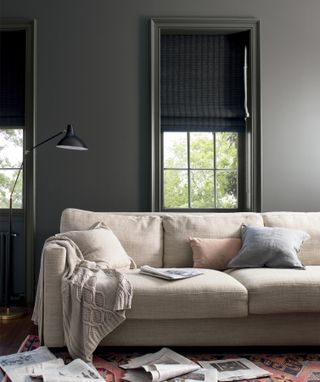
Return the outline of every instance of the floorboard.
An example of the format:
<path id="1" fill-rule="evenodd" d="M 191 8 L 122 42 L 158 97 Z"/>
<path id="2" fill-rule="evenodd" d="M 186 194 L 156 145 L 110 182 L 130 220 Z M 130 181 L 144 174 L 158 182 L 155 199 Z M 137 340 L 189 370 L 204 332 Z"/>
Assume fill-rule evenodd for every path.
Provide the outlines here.
<path id="1" fill-rule="evenodd" d="M 17 351 L 21 344 L 28 334 L 37 334 L 37 326 L 35 326 L 31 320 L 31 311 L 28 311 L 27 315 L 22 318 L 5 321 L 6 320 L 0 320 L 0 355 L 4 355 L 14 353 Z"/>

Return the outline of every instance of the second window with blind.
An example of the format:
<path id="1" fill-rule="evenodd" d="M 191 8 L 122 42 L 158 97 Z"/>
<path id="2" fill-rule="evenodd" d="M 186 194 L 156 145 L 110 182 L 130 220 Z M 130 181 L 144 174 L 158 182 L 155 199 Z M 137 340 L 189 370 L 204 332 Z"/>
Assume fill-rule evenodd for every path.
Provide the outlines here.
<path id="1" fill-rule="evenodd" d="M 236 33 L 227 35 L 188 34 L 162 34 L 161 39 L 161 123 L 163 163 L 162 181 L 163 209 L 240 209 L 242 205 L 244 178 L 241 163 L 244 160 L 241 135 L 246 131 L 246 118 L 249 116 L 246 103 L 246 57 L 247 33 Z"/>
<path id="2" fill-rule="evenodd" d="M 159 142 L 159 155 L 158 210 L 169 211 L 200 211 L 237 211 L 254 210 L 248 206 L 247 191 L 249 186 L 247 168 L 248 160 L 248 134 L 252 131 L 247 122 L 251 115 L 248 103 L 248 49 L 250 42 L 250 34 L 245 31 L 229 33 L 215 33 L 176 31 L 167 30 L 159 33 Z"/>

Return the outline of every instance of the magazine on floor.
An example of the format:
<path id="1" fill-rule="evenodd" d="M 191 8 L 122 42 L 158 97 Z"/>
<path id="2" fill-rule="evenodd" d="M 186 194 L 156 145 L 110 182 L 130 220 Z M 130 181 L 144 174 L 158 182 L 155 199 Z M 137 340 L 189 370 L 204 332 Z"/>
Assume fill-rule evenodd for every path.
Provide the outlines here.
<path id="1" fill-rule="evenodd" d="M 77 382 L 84 382 L 90 379 L 103 381 L 103 379 L 94 367 L 92 367 L 79 359 L 74 360 L 66 366 L 62 359 L 57 359 L 54 354 L 49 351 L 47 347 L 43 346 L 35 350 L 8 355 L 0 356 L 0 368 L 5 372 L 12 382 L 36 382 L 40 381 L 49 382 L 73 382 L 76 377 Z"/>
<path id="2" fill-rule="evenodd" d="M 203 271 L 198 269 L 192 268 L 156 268 L 146 265 L 145 265 L 140 268 L 140 273 L 160 278 L 167 280 L 178 280 L 193 277 L 204 273 Z"/>
<path id="3" fill-rule="evenodd" d="M 142 356 L 132 359 L 126 364 L 120 365 L 124 369 L 129 370 L 125 373 L 124 380 L 131 382 L 156 382 L 169 381 L 176 382 L 207 381 L 213 382 L 217 381 L 216 377 L 217 373 L 204 372 L 199 365 L 185 357 L 167 348 L 162 348 L 160 351 Z"/>
<path id="4" fill-rule="evenodd" d="M 231 359 L 220 360 L 204 361 L 199 361 L 199 364 L 206 369 L 215 368 L 218 373 L 218 381 L 231 381 L 247 379 L 253 379 L 267 377 L 271 375 L 271 373 L 257 366 L 246 358 L 235 358 Z"/>

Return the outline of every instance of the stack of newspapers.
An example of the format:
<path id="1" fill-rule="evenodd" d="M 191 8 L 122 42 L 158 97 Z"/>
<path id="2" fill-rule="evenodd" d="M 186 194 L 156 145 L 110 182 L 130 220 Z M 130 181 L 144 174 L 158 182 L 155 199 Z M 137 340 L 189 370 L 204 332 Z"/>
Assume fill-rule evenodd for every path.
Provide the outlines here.
<path id="1" fill-rule="evenodd" d="M 167 348 L 163 348 L 156 353 L 146 355 L 132 359 L 126 364 L 120 366 L 128 371 L 125 374 L 124 380 L 131 382 L 160 382 L 164 381 L 177 382 L 193 382 L 200 381 L 207 382 L 228 381 L 248 379 L 256 379 L 271 376 L 270 372 L 260 368 L 245 358 L 237 358 L 221 360 L 203 361 L 196 363 L 173 351 Z"/>
<path id="2" fill-rule="evenodd" d="M 8 355 L 0 357 L 0 367 L 6 374 L 12 382 L 36 382 L 40 381 L 49 382 L 71 382 L 75 381 L 80 382 L 89 382 L 89 380 L 104 381 L 104 380 L 93 366 L 89 365 L 81 360 L 77 358 L 67 365 L 66 366 L 61 358 L 57 358 L 47 349 L 49 348 L 43 346 L 35 350 Z"/>

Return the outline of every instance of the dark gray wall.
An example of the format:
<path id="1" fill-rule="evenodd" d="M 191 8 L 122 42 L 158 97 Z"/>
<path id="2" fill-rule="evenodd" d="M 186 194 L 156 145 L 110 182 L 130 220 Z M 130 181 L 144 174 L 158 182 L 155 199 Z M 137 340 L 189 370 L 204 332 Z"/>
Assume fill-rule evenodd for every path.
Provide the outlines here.
<path id="1" fill-rule="evenodd" d="M 22 17 L 38 19 L 37 122 L 36 140 L 42 140 L 72 122 L 91 150 L 86 153 L 60 152 L 49 144 L 37 152 L 37 245 L 38 251 L 45 237 L 57 231 L 61 212 L 66 207 L 114 211 L 146 211 L 150 209 L 149 33 L 149 20 L 151 16 L 171 16 L 256 17 L 261 19 L 263 158 L 263 210 L 319 210 L 320 180 L 320 22 L 320 1 L 316 0 L 93 0 L 56 0 L 52 1 L 34 0 L 0 0 L 0 16 L 5 17 Z"/>

